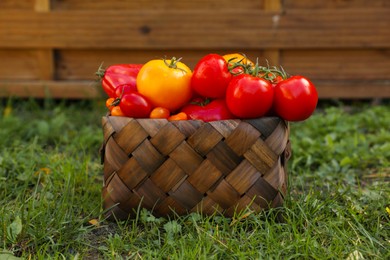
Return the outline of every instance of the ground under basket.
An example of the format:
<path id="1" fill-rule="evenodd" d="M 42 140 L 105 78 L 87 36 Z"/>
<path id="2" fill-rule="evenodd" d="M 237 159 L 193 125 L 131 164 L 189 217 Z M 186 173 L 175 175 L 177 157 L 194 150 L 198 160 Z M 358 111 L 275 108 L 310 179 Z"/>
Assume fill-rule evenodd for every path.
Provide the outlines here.
<path id="1" fill-rule="evenodd" d="M 283 202 L 287 183 L 286 163 L 290 156 L 289 133 L 288 123 L 276 117 L 268 117 L 250 120 L 225 120 L 206 123 L 198 120 L 169 121 L 162 119 L 138 119 L 123 117 L 103 116 L 102 121 L 104 140 L 102 148 L 102 161 L 104 165 L 103 207 L 107 212 L 108 217 L 121 219 L 134 216 L 139 208 L 146 208 L 157 216 L 182 215 L 194 212 L 211 215 L 217 212 L 229 217 L 243 210 L 251 210 L 256 212 L 273 207 L 281 206 Z"/>

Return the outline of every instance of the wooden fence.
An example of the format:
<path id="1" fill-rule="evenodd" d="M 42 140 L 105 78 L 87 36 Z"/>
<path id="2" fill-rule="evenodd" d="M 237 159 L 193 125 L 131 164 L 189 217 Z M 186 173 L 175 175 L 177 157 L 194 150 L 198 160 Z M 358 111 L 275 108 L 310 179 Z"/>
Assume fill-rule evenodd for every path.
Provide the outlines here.
<path id="1" fill-rule="evenodd" d="M 260 62 L 268 61 L 270 65 L 282 65 L 287 72 L 308 76 L 316 84 L 321 98 L 390 98 L 390 0 L 334 0 L 330 1 L 316 0 L 197 0 L 142 0 L 138 1 L 82 0 L 0 0 L 0 97 L 16 96 L 25 97 L 86 98 L 97 97 L 100 93 L 96 86 L 94 73 L 103 61 L 105 66 L 117 63 L 144 63 L 152 58 L 171 57 L 183 57 L 183 61 L 192 68 L 203 55 L 213 52 L 222 54 L 234 52 L 244 52 L 251 59 L 258 57 Z"/>

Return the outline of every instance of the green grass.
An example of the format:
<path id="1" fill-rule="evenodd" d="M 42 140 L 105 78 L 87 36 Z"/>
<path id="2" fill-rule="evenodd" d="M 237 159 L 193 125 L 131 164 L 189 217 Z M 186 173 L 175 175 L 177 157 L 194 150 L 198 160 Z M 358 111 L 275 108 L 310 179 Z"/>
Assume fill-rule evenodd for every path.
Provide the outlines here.
<path id="1" fill-rule="evenodd" d="M 291 124 L 291 138 L 293 154 L 289 164 L 289 193 L 283 208 L 246 216 L 240 216 L 230 219 L 219 216 L 205 217 L 195 214 L 173 219 L 155 218 L 148 212 L 141 209 L 136 219 L 116 223 L 103 220 L 101 205 L 102 168 L 98 152 L 102 139 L 100 124 L 101 116 L 105 113 L 102 102 L 43 102 L 10 100 L 3 101 L 0 111 L 0 237 L 0 260 L 21 258 L 31 259 L 228 259 L 390 259 L 390 214 L 385 209 L 390 206 L 390 107 L 387 103 L 380 106 L 370 106 L 364 103 L 357 106 L 340 105 L 319 109 L 313 117 L 304 122 Z M 285 217 L 285 222 L 276 222 L 276 216 L 281 213 Z M 99 226 L 89 224 L 91 219 L 99 219 Z"/>

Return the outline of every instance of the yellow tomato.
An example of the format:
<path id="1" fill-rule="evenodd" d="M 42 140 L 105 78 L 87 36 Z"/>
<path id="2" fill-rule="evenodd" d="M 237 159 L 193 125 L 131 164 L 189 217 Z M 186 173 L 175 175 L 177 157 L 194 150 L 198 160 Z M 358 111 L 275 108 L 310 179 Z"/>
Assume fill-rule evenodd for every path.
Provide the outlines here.
<path id="1" fill-rule="evenodd" d="M 190 68 L 179 60 L 181 59 L 172 58 L 171 60 L 151 60 L 144 65 L 139 72 L 136 80 L 138 92 L 145 96 L 150 101 L 154 107 L 163 107 L 168 109 L 172 112 L 178 109 L 188 102 L 192 98 L 191 80 L 192 72 Z"/>
<path id="2" fill-rule="evenodd" d="M 242 62 L 240 63 L 245 64 L 254 65 L 254 63 L 245 56 L 243 54 L 237 53 L 230 53 L 232 54 L 227 54 L 223 55 L 223 58 L 230 64 L 234 63 L 235 62 Z"/>

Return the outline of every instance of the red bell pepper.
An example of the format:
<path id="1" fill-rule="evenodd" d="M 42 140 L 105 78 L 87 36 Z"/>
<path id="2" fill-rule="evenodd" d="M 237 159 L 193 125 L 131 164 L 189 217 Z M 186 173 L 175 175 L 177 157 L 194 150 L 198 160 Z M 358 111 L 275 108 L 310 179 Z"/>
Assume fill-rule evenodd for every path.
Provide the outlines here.
<path id="1" fill-rule="evenodd" d="M 137 90 L 136 85 L 136 78 L 143 64 L 115 64 L 117 65 L 112 65 L 105 69 L 100 68 L 96 73 L 101 79 L 102 88 L 108 96 L 114 98 L 119 97 L 118 94 L 122 92 L 123 87 L 132 90 Z M 122 87 L 120 91 L 116 91 L 118 87 Z"/>
<path id="2" fill-rule="evenodd" d="M 188 119 L 197 120 L 201 120 L 207 122 L 221 120 L 233 119 L 234 117 L 232 113 L 228 109 L 226 103 L 224 99 L 219 99 L 209 100 L 207 99 L 202 102 L 193 102 L 183 107 L 180 112 L 186 112 Z"/>

